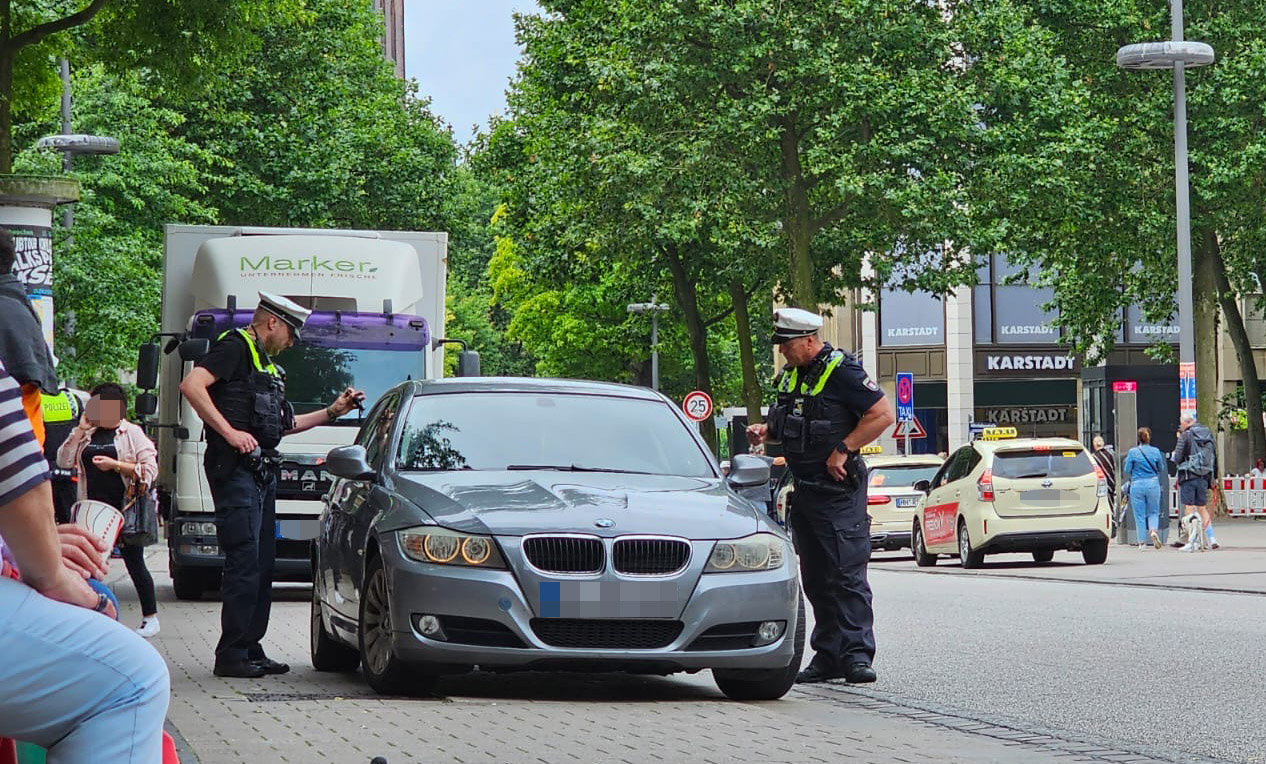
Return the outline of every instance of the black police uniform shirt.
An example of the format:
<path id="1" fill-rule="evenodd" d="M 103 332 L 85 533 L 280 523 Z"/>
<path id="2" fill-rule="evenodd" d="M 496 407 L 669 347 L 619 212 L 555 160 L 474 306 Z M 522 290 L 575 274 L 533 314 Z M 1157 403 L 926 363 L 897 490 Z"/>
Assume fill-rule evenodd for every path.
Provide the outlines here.
<path id="1" fill-rule="evenodd" d="M 251 380 L 253 367 L 250 351 L 240 333 L 234 331 L 223 339 L 214 343 L 207 354 L 195 365 L 206 370 L 217 379 L 208 389 L 213 400 L 217 399 L 218 386 L 228 382 L 247 382 Z M 236 463 L 237 453 L 220 434 L 210 427 L 205 427 L 207 445 L 206 460 L 207 465 L 218 464 L 223 470 L 233 466 L 227 462 Z M 267 367 L 271 360 L 260 344 L 256 343 L 261 365 Z"/>
<path id="2" fill-rule="evenodd" d="M 884 397 L 884 393 L 869 376 L 860 363 L 852 354 L 842 351 L 845 356 L 840 364 L 832 371 L 821 393 L 824 417 L 831 422 L 830 434 L 809 445 L 803 454 L 785 453 L 789 467 L 795 476 L 802 479 L 827 479 L 826 462 L 831 453 L 856 426 L 860 419 L 873 405 Z M 826 364 L 835 348 L 824 342 L 824 347 L 810 363 L 800 368 L 794 397 L 808 373 L 811 390 L 813 381 L 817 376 L 812 370 Z M 786 366 L 783 373 L 789 373 L 792 367 Z"/>

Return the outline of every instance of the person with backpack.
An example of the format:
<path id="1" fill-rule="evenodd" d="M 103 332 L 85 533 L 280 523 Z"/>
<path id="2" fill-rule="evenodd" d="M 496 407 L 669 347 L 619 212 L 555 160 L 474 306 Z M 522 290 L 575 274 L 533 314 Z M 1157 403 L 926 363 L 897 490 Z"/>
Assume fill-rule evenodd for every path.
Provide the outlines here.
<path id="1" fill-rule="evenodd" d="M 1216 454 L 1212 432 L 1208 427 L 1200 423 L 1191 414 L 1184 414 L 1180 420 L 1179 439 L 1170 459 L 1178 469 L 1179 498 L 1184 508 L 1183 516 L 1197 512 L 1201 518 L 1205 534 L 1212 549 L 1219 548 L 1214 533 L 1211 515 L 1208 510 L 1208 498 L 1215 471 Z M 1199 539 L 1188 539 L 1188 546 L 1194 548 Z"/>
<path id="2" fill-rule="evenodd" d="M 1161 503 L 1161 475 L 1166 472 L 1163 454 L 1151 444 L 1151 430 L 1147 427 L 1142 427 L 1138 429 L 1138 444 L 1127 452 L 1122 471 L 1127 478 L 1129 502 L 1136 521 L 1138 548 L 1144 549 L 1149 541 L 1156 549 L 1162 549 L 1162 542 L 1159 535 Z"/>

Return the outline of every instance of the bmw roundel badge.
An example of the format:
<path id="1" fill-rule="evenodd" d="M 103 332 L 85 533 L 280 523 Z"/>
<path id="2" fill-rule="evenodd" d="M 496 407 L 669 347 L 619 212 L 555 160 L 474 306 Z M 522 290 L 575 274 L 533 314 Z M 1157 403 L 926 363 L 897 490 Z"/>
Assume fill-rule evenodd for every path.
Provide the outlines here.
<path id="1" fill-rule="evenodd" d="M 615 521 L 607 518 L 601 518 L 595 521 L 594 525 L 599 528 L 611 528 L 615 526 Z"/>

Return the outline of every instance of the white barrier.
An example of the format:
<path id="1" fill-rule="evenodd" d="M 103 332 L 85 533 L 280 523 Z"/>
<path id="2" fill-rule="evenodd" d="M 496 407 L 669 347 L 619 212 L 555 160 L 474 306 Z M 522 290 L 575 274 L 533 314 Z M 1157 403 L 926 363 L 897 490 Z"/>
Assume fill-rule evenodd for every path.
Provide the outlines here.
<path id="1" fill-rule="evenodd" d="M 1221 478 L 1226 514 L 1234 516 L 1266 516 L 1266 478 L 1228 477 Z"/>

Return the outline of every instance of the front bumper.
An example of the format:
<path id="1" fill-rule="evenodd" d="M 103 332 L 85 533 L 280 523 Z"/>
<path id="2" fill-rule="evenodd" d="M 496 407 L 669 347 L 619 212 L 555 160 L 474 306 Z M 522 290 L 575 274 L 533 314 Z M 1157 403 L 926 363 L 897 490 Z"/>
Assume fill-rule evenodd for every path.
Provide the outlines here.
<path id="1" fill-rule="evenodd" d="M 703 574 L 675 608 L 676 618 L 637 618 L 638 602 L 628 602 L 628 612 L 616 618 L 567 619 L 543 618 L 523 593 L 519 580 L 532 578 L 529 573 L 419 563 L 403 556 L 394 538 L 383 538 L 381 547 L 388 578 L 396 652 L 403 661 L 456 670 L 478 664 L 483 669 L 564 669 L 666 673 L 713 668 L 746 669 L 782 669 L 792 661 L 800 589 L 794 559 L 790 554 L 779 570 L 748 573 Z M 601 648 L 557 646 L 559 631 L 573 628 L 614 634 L 618 640 L 622 628 L 639 634 L 649 628 L 659 632 L 664 646 L 645 648 L 614 646 Z M 764 621 L 785 621 L 782 636 L 763 646 L 749 646 L 740 627 Z M 445 639 L 428 638 L 419 631 L 418 618 L 423 615 L 436 615 L 445 626 Z M 680 575 L 689 579 L 692 568 Z"/>
<path id="2" fill-rule="evenodd" d="M 196 532 L 186 533 L 187 524 L 202 526 L 215 525 L 216 519 L 214 514 L 175 514 L 168 528 L 169 557 L 172 568 L 178 568 L 221 570 L 224 565 L 224 558 L 215 533 Z M 311 582 L 311 538 L 287 538 L 285 534 L 305 536 L 309 526 L 318 522 L 310 516 L 278 516 L 278 531 L 273 580 L 285 582 Z M 306 530 L 292 534 L 290 528 Z M 201 531 L 210 531 L 211 527 L 203 527 Z"/>

